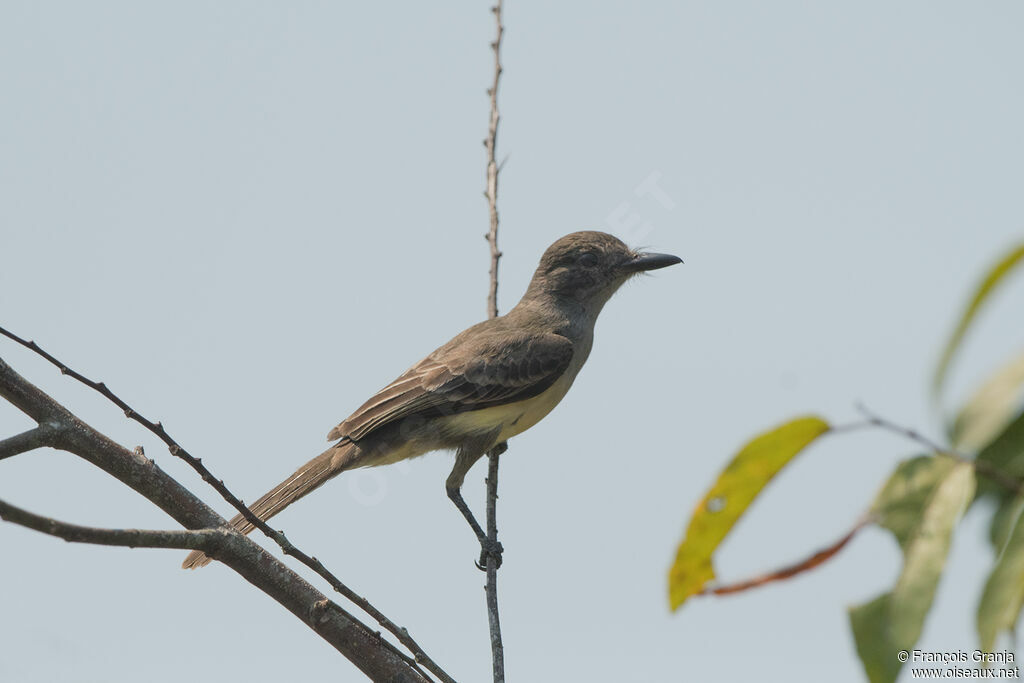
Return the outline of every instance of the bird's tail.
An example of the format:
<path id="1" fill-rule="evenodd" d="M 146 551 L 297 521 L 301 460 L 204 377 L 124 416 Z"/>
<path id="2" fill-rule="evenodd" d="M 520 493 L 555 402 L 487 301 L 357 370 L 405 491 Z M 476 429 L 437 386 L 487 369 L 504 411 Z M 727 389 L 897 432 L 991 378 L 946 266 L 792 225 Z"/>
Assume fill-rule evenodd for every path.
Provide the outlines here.
<path id="1" fill-rule="evenodd" d="M 248 507 L 260 519 L 266 521 L 294 502 L 311 492 L 342 471 L 357 453 L 358 449 L 352 442 L 338 446 L 334 446 L 301 467 L 291 476 Z M 182 568 L 191 569 L 202 567 L 210 563 L 212 559 L 200 551 L 192 551 L 183 563 Z M 254 526 L 239 514 L 230 520 L 229 524 L 245 535 L 250 533 Z"/>

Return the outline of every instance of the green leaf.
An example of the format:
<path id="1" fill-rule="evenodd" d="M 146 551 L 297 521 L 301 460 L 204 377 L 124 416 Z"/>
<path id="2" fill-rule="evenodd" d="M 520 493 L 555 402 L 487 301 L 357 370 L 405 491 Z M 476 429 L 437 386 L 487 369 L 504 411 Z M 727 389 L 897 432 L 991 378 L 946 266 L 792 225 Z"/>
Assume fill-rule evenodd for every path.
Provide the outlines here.
<path id="1" fill-rule="evenodd" d="M 917 641 L 934 597 L 949 550 L 954 526 L 973 497 L 975 485 L 973 466 L 945 456 L 920 456 L 901 463 L 877 496 L 870 511 L 879 524 L 893 533 L 901 548 L 904 558 L 900 575 L 892 591 L 850 610 L 849 616 L 858 652 L 870 681 L 874 683 L 893 683 L 900 669 L 896 654 L 901 650 L 910 650 Z"/>
<path id="2" fill-rule="evenodd" d="M 963 313 L 953 333 L 945 345 L 934 375 L 932 390 L 933 396 L 938 397 L 944 383 L 950 363 L 966 332 L 983 303 L 1000 282 L 1024 259 L 1024 244 L 1015 247 L 1005 254 L 1002 259 L 993 266 L 979 285 L 967 308 Z"/>
<path id="3" fill-rule="evenodd" d="M 986 582 L 977 612 L 977 627 L 982 651 L 993 651 L 998 633 L 1013 629 L 1019 616 L 1024 599 L 1024 526 L 1021 522 L 1019 498 L 1013 500 L 1018 515 L 1013 520 L 1010 533 Z"/>
<path id="4" fill-rule="evenodd" d="M 989 540 L 997 557 L 1005 547 L 1019 515 L 1024 507 L 1024 497 L 1017 497 L 1008 495 L 999 501 L 991 519 L 989 531 Z"/>
<path id="5" fill-rule="evenodd" d="M 712 566 L 712 555 L 734 525 L 765 486 L 783 467 L 812 442 L 829 429 L 829 424 L 817 417 L 810 416 L 796 419 L 755 438 L 744 446 L 723 471 L 715 483 L 700 502 L 694 512 L 669 573 L 669 595 L 671 610 L 677 609 L 690 597 L 699 592 L 715 575 Z"/>
<path id="6" fill-rule="evenodd" d="M 924 621 L 932 603 L 947 557 L 954 527 L 973 497 L 975 487 L 974 470 L 970 463 L 957 463 L 937 486 L 925 509 L 920 522 L 913 536 L 904 546 L 904 562 L 901 574 L 891 595 L 891 636 L 898 642 L 914 643 L 920 635 Z"/>
<path id="7" fill-rule="evenodd" d="M 1024 480 L 1024 413 L 1020 413 L 1004 431 L 980 451 L 976 459 L 988 468 L 1002 472 L 1010 480 Z M 1013 494 L 1005 485 L 979 471 L 978 496 L 989 494 L 1001 499 Z"/>
<path id="8" fill-rule="evenodd" d="M 953 447 L 962 450 L 977 451 L 987 445 L 1006 428 L 1020 410 L 1022 388 L 1024 388 L 1024 352 L 991 376 L 972 396 L 965 404 L 953 422 L 951 433 Z"/>
<path id="9" fill-rule="evenodd" d="M 848 613 L 858 655 L 861 661 L 868 679 L 872 683 L 890 682 L 895 681 L 902 666 L 897 657 L 898 648 L 894 647 L 888 634 L 890 619 L 890 594 L 886 593 L 864 604 L 851 608 Z"/>

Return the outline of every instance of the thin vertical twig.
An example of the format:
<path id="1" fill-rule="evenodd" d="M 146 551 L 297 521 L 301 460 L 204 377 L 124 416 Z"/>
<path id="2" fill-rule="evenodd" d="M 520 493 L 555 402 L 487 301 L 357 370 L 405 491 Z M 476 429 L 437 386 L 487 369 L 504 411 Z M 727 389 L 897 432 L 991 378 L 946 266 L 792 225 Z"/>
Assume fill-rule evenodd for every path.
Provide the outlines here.
<path id="1" fill-rule="evenodd" d="M 500 114 L 498 106 L 498 92 L 501 74 L 503 70 L 500 57 L 500 50 L 504 30 L 502 22 L 502 0 L 498 0 L 492 9 L 496 19 L 496 39 L 491 44 L 494 55 L 493 81 L 487 92 L 490 99 L 490 112 L 488 134 L 484 142 L 487 151 L 486 184 L 485 194 L 489 209 L 489 230 L 486 235 L 490 248 L 490 279 L 487 303 L 489 319 L 498 316 L 497 300 L 498 278 L 498 266 L 502 254 L 498 247 L 498 232 L 499 218 L 497 208 L 497 200 L 499 167 L 496 158 L 496 150 L 498 127 L 500 120 Z"/>
<path id="2" fill-rule="evenodd" d="M 497 135 L 500 116 L 498 105 L 498 91 L 502 69 L 500 52 L 504 29 L 502 22 L 502 0 L 497 0 L 492 9 L 496 24 L 496 38 L 491 44 L 493 55 L 493 81 L 487 92 L 490 99 L 490 111 L 488 133 L 484 143 L 487 151 L 486 184 L 485 194 L 489 210 L 489 229 L 486 235 L 490 250 L 489 286 L 487 304 L 489 319 L 498 317 L 497 297 L 499 261 L 502 255 L 498 247 L 498 232 L 499 218 L 497 208 L 498 176 L 500 168 L 496 160 Z M 486 562 L 486 601 L 492 653 L 492 671 L 494 683 L 504 683 L 504 654 L 500 628 L 497 588 L 497 572 L 501 558 L 500 553 L 488 552 Z M 498 548 L 496 513 L 499 455 L 508 447 L 503 442 L 488 452 L 488 470 L 486 492 L 486 520 L 488 541 L 491 548 Z"/>
<path id="3" fill-rule="evenodd" d="M 492 655 L 492 669 L 494 683 L 504 683 L 504 655 L 499 616 L 497 589 L 497 573 L 500 557 L 490 553 L 487 558 L 486 569 L 487 582 L 485 587 Z M 488 540 L 493 544 L 497 543 L 496 505 L 497 495 L 499 457 L 503 449 L 495 448 L 488 454 L 487 497 L 486 511 Z"/>

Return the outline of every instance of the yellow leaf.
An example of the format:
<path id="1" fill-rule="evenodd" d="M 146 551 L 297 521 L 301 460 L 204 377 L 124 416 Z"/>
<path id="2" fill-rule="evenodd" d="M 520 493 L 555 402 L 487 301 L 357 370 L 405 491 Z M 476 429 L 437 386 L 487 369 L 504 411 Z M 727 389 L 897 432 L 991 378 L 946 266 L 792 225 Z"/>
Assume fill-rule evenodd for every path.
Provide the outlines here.
<path id="1" fill-rule="evenodd" d="M 690 520 L 685 537 L 678 549 L 675 561 L 669 572 L 669 594 L 671 610 L 678 609 L 688 598 L 701 591 L 706 584 L 714 578 L 712 555 L 734 525 L 765 486 L 786 464 L 818 437 L 829 430 L 829 425 L 819 417 L 810 416 L 796 419 L 757 437 L 745 445 L 721 473 L 718 479 L 697 506 Z"/>
<path id="2" fill-rule="evenodd" d="M 947 343 L 940 358 L 933 380 L 932 392 L 934 397 L 938 397 L 944 383 L 950 363 L 970 324 L 983 303 L 1000 282 L 1024 257 L 1024 243 L 1009 251 L 988 273 L 979 286 L 966 309 L 962 315 L 954 331 Z"/>
<path id="3" fill-rule="evenodd" d="M 983 384 L 964 405 L 952 424 L 952 439 L 954 448 L 971 451 L 976 451 L 984 447 L 1006 428 L 1019 411 L 1021 390 L 1024 385 L 1024 352 L 1022 354 L 1000 369 Z"/>

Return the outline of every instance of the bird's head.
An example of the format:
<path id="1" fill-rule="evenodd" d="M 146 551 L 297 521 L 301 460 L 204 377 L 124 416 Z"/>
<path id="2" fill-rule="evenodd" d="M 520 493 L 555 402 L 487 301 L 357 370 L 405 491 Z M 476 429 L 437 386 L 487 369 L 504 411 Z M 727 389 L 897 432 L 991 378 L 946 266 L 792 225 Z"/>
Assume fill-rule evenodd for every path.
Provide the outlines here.
<path id="1" fill-rule="evenodd" d="M 622 284 L 637 274 L 681 263 L 681 259 L 673 255 L 633 251 L 619 239 L 607 233 L 595 231 L 581 231 L 564 236 L 552 244 L 544 253 L 530 285 L 530 292 L 544 294 L 578 302 L 589 308 L 595 305 L 598 310 Z"/>

